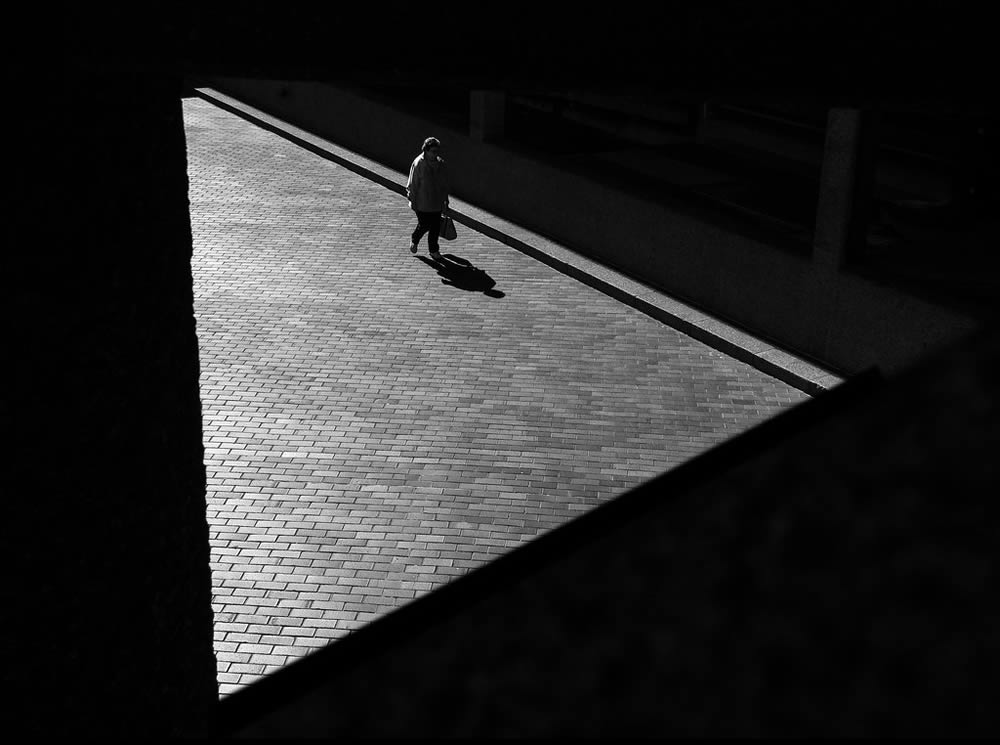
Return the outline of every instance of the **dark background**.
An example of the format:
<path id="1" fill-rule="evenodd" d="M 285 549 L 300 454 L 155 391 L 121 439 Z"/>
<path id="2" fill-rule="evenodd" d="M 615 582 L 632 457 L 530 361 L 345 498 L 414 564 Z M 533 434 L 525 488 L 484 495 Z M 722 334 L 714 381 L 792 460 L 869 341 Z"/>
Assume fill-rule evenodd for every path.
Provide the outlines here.
<path id="1" fill-rule="evenodd" d="M 535 5 L 394 8 L 241 4 L 224 8 L 184 3 L 144 5 L 142 11 L 85 7 L 27 8 L 5 25 L 4 173 L 8 186 L 1 280 L 6 311 L 2 424 L 10 436 L 1 554 L 7 576 L 2 639 L 3 726 L 6 733 L 72 737 L 207 734 L 216 708 L 203 455 L 190 269 L 191 245 L 180 99 L 186 78 L 215 74 L 444 88 L 580 88 L 671 96 L 688 91 L 939 111 L 995 113 L 995 89 L 987 66 L 993 30 L 977 6 L 941 2 L 847 3 L 697 2 L 628 6 L 618 3 L 544 13 Z M 915 428 L 892 462 L 872 458 L 851 480 L 838 481 L 843 463 L 824 466 L 835 494 L 865 497 L 902 483 L 900 515 L 918 509 L 920 520 L 866 522 L 863 509 L 846 518 L 892 577 L 893 554 L 878 549 L 903 542 L 933 569 L 934 581 L 961 588 L 963 608 L 945 613 L 945 646 L 923 665 L 919 643 L 908 647 L 910 666 L 880 667 L 880 649 L 893 648 L 893 633 L 862 647 L 874 662 L 838 670 L 836 695 L 797 700 L 796 732 L 826 733 L 845 703 L 853 701 L 851 732 L 912 732 L 935 720 L 967 733 L 997 723 L 981 695 L 996 683 L 996 634 L 978 622 L 995 614 L 996 560 L 983 526 L 996 526 L 989 450 L 995 446 L 995 344 L 964 351 L 951 372 L 914 377 L 909 400 L 892 404 L 880 422 L 921 411 L 921 389 L 934 391 L 928 411 L 970 411 L 936 436 L 933 425 Z M 891 630 L 934 608 L 917 572 L 906 575 L 914 588 L 883 614 Z M 780 673 L 785 694 L 807 681 L 808 650 L 794 649 Z M 771 720 L 741 709 L 742 731 L 782 731 L 781 696 L 770 700 Z M 960 473 L 965 506 L 958 523 L 944 521 L 952 475 Z M 759 581 L 795 611 L 802 585 L 772 582 L 765 567 Z M 851 607 L 851 591 L 825 594 L 852 609 L 850 618 L 863 626 L 869 607 Z M 877 677 L 872 701 L 851 676 L 858 668 Z M 696 680 L 727 681 L 727 667 L 691 669 Z M 788 527 L 806 547 L 817 519 Z M 818 572 L 805 578 L 837 589 L 838 576 Z M 742 556 L 754 535 L 732 528 Z M 522 713 L 525 732 L 548 714 Z M 758 597 L 723 604 L 753 612 Z M 962 546 L 974 553 L 978 573 L 967 571 Z M 795 499 L 777 487 L 769 493 L 778 504 Z M 613 705 L 596 725 L 614 728 Z M 744 679 L 766 693 L 770 677 Z M 877 426 L 865 459 L 886 435 Z M 725 697 L 717 710 L 705 727 L 725 716 Z M 947 433 L 964 433 L 956 454 Z M 734 652 L 721 662 L 752 659 Z M 945 524 L 948 540 L 934 538 Z"/>

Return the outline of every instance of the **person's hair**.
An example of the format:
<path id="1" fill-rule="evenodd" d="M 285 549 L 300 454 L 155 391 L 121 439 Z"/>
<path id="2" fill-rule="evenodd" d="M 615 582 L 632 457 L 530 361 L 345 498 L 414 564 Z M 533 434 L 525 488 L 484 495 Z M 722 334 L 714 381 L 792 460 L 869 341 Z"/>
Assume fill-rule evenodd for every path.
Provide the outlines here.
<path id="1" fill-rule="evenodd" d="M 422 148 L 422 152 L 426 153 L 430 148 L 435 147 L 439 147 L 440 143 L 438 139 L 434 137 L 428 137 L 424 142 Z"/>

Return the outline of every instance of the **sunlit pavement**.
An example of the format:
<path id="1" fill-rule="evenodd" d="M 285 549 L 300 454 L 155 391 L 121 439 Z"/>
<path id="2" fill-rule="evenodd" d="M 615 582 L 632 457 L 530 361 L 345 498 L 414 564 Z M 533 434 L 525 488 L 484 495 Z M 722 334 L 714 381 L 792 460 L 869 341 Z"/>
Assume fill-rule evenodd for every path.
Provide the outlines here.
<path id="1" fill-rule="evenodd" d="M 497 241 L 459 225 L 459 239 L 443 243 L 444 264 L 429 261 L 425 242 L 416 257 L 407 250 L 415 218 L 400 195 L 200 99 L 185 99 L 194 254 L 193 261 L 213 566 L 216 654 L 223 695 L 353 630 L 806 398 L 806 394 L 673 329 Z"/>

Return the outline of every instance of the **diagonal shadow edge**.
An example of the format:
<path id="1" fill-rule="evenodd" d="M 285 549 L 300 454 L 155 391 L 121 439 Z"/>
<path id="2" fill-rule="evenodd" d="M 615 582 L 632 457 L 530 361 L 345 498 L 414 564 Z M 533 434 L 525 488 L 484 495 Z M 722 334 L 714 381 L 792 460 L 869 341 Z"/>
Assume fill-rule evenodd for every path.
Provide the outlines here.
<path id="1" fill-rule="evenodd" d="M 857 405 L 881 389 L 884 379 L 878 368 L 871 368 L 814 398 L 805 401 L 712 448 L 686 462 L 601 505 L 369 623 L 340 640 L 299 659 L 220 700 L 215 723 L 218 734 L 228 737 L 320 683 L 329 675 L 354 665 L 459 612 L 498 590 L 540 571 L 541 567 L 590 542 L 661 504 L 666 493 L 672 501 L 681 499 L 685 492 L 790 438 L 850 405 Z"/>

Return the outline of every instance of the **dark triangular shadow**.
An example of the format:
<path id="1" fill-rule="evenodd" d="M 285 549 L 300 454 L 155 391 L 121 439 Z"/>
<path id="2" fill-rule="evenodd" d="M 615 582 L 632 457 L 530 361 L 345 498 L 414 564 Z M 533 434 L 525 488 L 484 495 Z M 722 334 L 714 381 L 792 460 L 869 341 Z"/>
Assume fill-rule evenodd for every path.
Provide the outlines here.
<path id="1" fill-rule="evenodd" d="M 496 281 L 489 276 L 485 271 L 476 267 L 469 261 L 453 254 L 441 254 L 440 259 L 436 260 L 422 255 L 417 256 L 422 262 L 435 269 L 441 278 L 441 282 L 465 291 L 480 292 L 490 297 L 497 298 L 505 297 L 505 293 L 495 289 Z"/>

